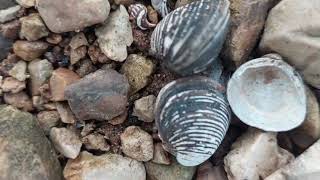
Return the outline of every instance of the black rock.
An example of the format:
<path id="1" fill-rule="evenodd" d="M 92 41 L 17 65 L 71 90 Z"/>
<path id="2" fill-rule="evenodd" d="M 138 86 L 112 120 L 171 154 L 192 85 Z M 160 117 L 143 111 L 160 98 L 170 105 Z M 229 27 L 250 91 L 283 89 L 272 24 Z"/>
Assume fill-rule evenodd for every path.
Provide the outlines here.
<path id="1" fill-rule="evenodd" d="M 7 57 L 7 56 L 9 52 L 12 47 L 13 41 L 9 39 L 5 38 L 0 34 L 0 61 Z"/>

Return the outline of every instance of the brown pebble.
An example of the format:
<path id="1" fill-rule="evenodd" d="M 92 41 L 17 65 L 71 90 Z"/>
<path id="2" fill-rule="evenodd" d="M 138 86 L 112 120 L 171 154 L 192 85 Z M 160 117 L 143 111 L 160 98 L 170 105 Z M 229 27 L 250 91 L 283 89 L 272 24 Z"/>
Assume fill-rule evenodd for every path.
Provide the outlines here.
<path id="1" fill-rule="evenodd" d="M 13 94 L 11 93 L 4 93 L 4 99 L 5 103 L 9 104 L 15 107 L 23 110 L 24 111 L 32 111 L 33 109 L 32 101 L 31 100 L 27 94 L 23 91 L 21 91 L 21 92 Z"/>
<path id="2" fill-rule="evenodd" d="M 110 149 L 110 147 L 102 135 L 95 133 L 96 134 L 91 134 L 86 136 L 82 138 L 82 141 L 85 146 L 88 150 L 92 150 L 109 151 Z"/>
<path id="3" fill-rule="evenodd" d="M 71 48 L 72 49 L 76 49 L 82 46 L 87 46 L 89 45 L 87 40 L 83 32 L 79 32 L 81 33 L 78 33 L 74 36 L 72 38 L 69 45 Z"/>
<path id="4" fill-rule="evenodd" d="M 34 41 L 38 40 L 43 37 L 45 37 L 49 35 L 49 31 L 48 31 L 39 14 L 38 13 L 34 13 L 27 16 L 20 18 L 21 26 L 20 37 L 23 38 L 27 39 L 29 41 Z"/>
<path id="5" fill-rule="evenodd" d="M 99 62 L 100 63 L 108 63 L 112 61 L 101 51 L 101 49 L 96 45 L 92 45 L 90 46 L 89 46 L 88 50 L 88 54 L 92 62 L 95 64 Z"/>
<path id="6" fill-rule="evenodd" d="M 162 143 L 156 143 L 154 146 L 154 153 L 153 157 L 152 162 L 159 164 L 170 165 L 171 161 L 170 160 L 170 156 L 164 149 L 162 145 Z"/>
<path id="7" fill-rule="evenodd" d="M 26 82 L 24 81 L 20 81 L 12 77 L 8 77 L 3 80 L 3 85 L 2 83 L 1 87 L 3 91 L 4 92 L 17 93 L 21 91 L 26 88 Z"/>
<path id="8" fill-rule="evenodd" d="M 14 39 L 18 39 L 19 35 L 20 27 L 21 29 L 21 24 L 19 20 L 16 20 L 3 24 L 0 25 L 0 33 L 6 38 L 16 40 Z"/>
<path id="9" fill-rule="evenodd" d="M 215 167 L 208 161 L 199 166 L 197 170 L 197 175 L 196 180 L 228 180 L 226 173 L 223 168 L 222 166 L 215 166 Z"/>
<path id="10" fill-rule="evenodd" d="M 96 71 L 97 68 L 95 67 L 90 59 L 85 59 L 81 60 L 75 65 L 79 67 L 77 68 L 76 69 L 76 73 L 81 77 L 83 77 L 95 71 Z"/>
<path id="11" fill-rule="evenodd" d="M 70 52 L 70 61 L 71 65 L 74 65 L 75 64 L 80 60 L 86 56 L 87 52 L 87 48 L 86 46 L 82 46 L 76 49 L 71 49 Z"/>
<path id="12" fill-rule="evenodd" d="M 42 111 L 37 114 L 37 119 L 41 128 L 42 128 L 46 135 L 48 135 L 50 133 L 50 129 L 53 127 L 57 126 L 59 122 L 60 118 L 59 113 L 56 111 Z"/>
<path id="13" fill-rule="evenodd" d="M 29 61 L 33 60 L 41 56 L 42 56 L 49 46 L 48 43 L 40 41 L 36 41 L 30 42 L 31 41 L 26 41 L 18 40 L 20 41 L 16 41 L 13 45 L 13 49 L 14 53 L 20 57 L 24 60 Z"/>
<path id="14" fill-rule="evenodd" d="M 128 111 L 125 111 L 124 113 L 119 116 L 116 117 L 111 120 L 110 120 L 107 122 L 113 125 L 117 125 L 121 124 L 127 120 L 128 115 Z"/>
<path id="15" fill-rule="evenodd" d="M 46 40 L 48 43 L 55 44 L 55 45 L 60 43 L 62 40 L 62 36 L 59 34 L 52 33 L 50 34 L 49 35 L 46 39 Z"/>
<path id="16" fill-rule="evenodd" d="M 68 104 L 64 102 L 57 102 L 56 105 L 59 115 L 60 113 L 61 120 L 63 123 L 74 124 L 76 120 L 75 117 L 72 112 Z"/>
<path id="17" fill-rule="evenodd" d="M 156 24 L 159 22 L 158 15 L 157 11 L 151 6 L 147 6 L 147 10 L 148 18 L 149 19 L 151 23 Z"/>

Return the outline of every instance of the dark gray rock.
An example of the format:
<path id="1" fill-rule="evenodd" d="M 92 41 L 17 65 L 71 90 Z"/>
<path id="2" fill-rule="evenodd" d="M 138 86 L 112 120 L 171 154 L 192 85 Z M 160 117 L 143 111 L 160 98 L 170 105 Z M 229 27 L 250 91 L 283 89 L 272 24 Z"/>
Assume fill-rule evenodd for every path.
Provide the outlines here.
<path id="1" fill-rule="evenodd" d="M 17 5 L 15 1 L 16 0 L 0 0 L 0 10 L 6 9 L 13 6 Z"/>
<path id="2" fill-rule="evenodd" d="M 9 52 L 11 48 L 13 43 L 12 40 L 5 38 L 0 34 L 0 61 L 5 58 L 6 58 L 6 57 Z"/>

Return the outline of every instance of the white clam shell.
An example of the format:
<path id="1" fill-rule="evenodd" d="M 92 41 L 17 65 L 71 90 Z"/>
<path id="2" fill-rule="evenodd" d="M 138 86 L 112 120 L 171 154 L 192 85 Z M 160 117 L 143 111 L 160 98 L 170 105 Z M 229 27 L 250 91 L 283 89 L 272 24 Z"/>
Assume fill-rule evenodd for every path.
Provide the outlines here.
<path id="1" fill-rule="evenodd" d="M 304 84 L 300 76 L 292 67 L 282 60 L 277 59 L 273 59 L 269 56 L 252 60 L 242 65 L 233 75 L 228 84 L 227 93 L 228 100 L 233 111 L 240 119 L 240 120 L 249 125 L 263 130 L 279 132 L 280 131 L 288 131 L 302 124 L 305 118 L 307 110 L 307 102 Z"/>

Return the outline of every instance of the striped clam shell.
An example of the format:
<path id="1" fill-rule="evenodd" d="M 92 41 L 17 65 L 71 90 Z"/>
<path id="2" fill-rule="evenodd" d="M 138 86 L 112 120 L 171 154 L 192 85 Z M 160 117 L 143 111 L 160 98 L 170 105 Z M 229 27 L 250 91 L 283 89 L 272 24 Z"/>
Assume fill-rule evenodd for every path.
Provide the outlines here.
<path id="1" fill-rule="evenodd" d="M 142 4 L 134 4 L 129 6 L 128 11 L 131 17 L 135 19 L 138 27 L 143 30 L 147 30 L 145 29 L 156 27 L 156 24 L 151 23 L 148 21 L 147 14 L 147 8 Z"/>
<path id="2" fill-rule="evenodd" d="M 168 84 L 161 90 L 158 96 L 155 107 L 155 117 L 159 135 L 164 144 L 164 148 L 172 154 L 176 156 L 178 162 L 185 166 L 195 166 L 202 163 L 212 156 L 222 141 L 226 133 L 230 123 L 231 113 L 229 106 L 224 93 L 225 88 L 210 78 L 198 76 L 199 77 L 192 77 L 179 79 Z"/>
<path id="3" fill-rule="evenodd" d="M 169 14 L 158 24 L 153 33 L 151 39 L 151 51 L 155 56 L 163 61 L 165 66 L 170 70 L 184 76 L 202 72 L 214 61 L 215 61 L 223 45 L 229 26 L 230 13 L 229 10 L 229 0 L 201 0 L 186 5 L 176 9 Z"/>

